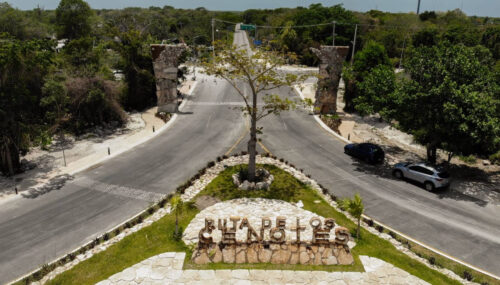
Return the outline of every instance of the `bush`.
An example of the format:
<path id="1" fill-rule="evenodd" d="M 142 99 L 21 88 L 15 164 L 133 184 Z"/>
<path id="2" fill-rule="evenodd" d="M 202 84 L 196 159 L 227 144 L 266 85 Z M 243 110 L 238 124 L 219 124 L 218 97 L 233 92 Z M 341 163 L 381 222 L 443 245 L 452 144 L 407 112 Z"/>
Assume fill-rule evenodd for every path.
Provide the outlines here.
<path id="1" fill-rule="evenodd" d="M 381 234 L 384 230 L 384 227 L 380 225 L 377 225 L 376 228 Z"/>
<path id="2" fill-rule="evenodd" d="M 428 260 L 431 265 L 434 265 L 435 263 L 435 257 L 429 257 Z"/>
<path id="3" fill-rule="evenodd" d="M 472 281 L 473 277 L 472 275 L 469 271 L 465 270 L 463 273 L 463 278 L 467 280 L 468 281 Z"/>
<path id="4" fill-rule="evenodd" d="M 494 164 L 500 165 L 500 149 L 499 151 L 489 156 L 489 160 Z"/>
<path id="5" fill-rule="evenodd" d="M 472 164 L 476 163 L 476 159 L 477 160 L 475 156 L 474 155 L 470 155 L 468 156 L 459 156 L 459 159 L 464 162 L 468 164 Z"/>

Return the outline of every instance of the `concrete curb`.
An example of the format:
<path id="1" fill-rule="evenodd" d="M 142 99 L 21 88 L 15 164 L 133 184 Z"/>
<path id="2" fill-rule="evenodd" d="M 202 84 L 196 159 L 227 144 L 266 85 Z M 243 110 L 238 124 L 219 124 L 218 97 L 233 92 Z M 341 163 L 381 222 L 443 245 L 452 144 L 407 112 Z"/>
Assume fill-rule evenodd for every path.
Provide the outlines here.
<path id="1" fill-rule="evenodd" d="M 95 161 L 91 164 L 66 172 L 63 169 L 62 173 L 67 173 L 73 175 L 80 172 L 90 168 L 101 163 L 117 156 L 132 149 L 137 146 L 144 143 L 149 140 L 155 137 L 161 133 L 169 128 L 175 121 L 179 114 L 175 113 L 167 123 L 161 127 L 155 132 L 150 136 L 144 138 L 134 143 L 129 145 L 127 148 L 121 149 L 109 155 Z M 196 87 L 198 82 L 196 80 L 195 82 L 186 95 L 190 96 L 193 92 Z M 187 102 L 188 101 L 184 99 L 179 107 L 179 110 L 183 109 Z"/>
<path id="2" fill-rule="evenodd" d="M 476 267 L 461 260 L 455 257 L 449 255 L 424 243 L 419 241 L 404 234 L 376 220 L 364 214 L 363 213 L 363 217 L 371 220 L 387 229 L 388 229 L 402 237 L 415 243 L 433 252 L 442 256 L 476 271 L 489 276 L 496 279 L 500 279 L 500 277 L 494 274 Z M 319 125 L 326 131 L 342 141 L 348 144 L 353 143 L 346 139 L 337 133 L 332 130 L 320 119 L 318 115 L 314 115 L 314 118 Z M 305 97 L 300 90 L 295 84 L 294 89 L 303 101 Z M 395 157 L 386 154 L 386 156 L 393 158 Z"/>

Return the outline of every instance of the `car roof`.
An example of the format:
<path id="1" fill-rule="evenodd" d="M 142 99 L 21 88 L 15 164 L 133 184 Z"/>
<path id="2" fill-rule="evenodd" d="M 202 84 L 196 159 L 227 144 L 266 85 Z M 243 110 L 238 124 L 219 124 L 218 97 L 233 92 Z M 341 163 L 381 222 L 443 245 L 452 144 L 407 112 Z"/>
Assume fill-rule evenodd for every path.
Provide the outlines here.
<path id="1" fill-rule="evenodd" d="M 423 167 L 434 172 L 440 172 L 445 171 L 439 167 L 435 167 L 424 162 L 420 162 L 418 163 L 413 163 L 408 166 L 418 166 Z"/>

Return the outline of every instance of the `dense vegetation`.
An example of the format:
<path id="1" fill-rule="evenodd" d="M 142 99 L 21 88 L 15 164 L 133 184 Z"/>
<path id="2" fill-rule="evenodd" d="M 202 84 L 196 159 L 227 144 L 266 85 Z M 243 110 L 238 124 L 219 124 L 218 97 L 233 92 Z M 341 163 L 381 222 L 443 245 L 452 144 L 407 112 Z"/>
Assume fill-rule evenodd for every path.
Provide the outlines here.
<path id="1" fill-rule="evenodd" d="M 465 155 L 470 153 L 489 154 L 499 150 L 498 130 L 500 63 L 500 19 L 468 17 L 458 10 L 443 13 L 425 12 L 420 15 L 399 13 L 395 14 L 373 11 L 362 13 L 349 11 L 338 5 L 327 8 L 318 3 L 308 7 L 284 8 L 269 10 L 249 10 L 242 12 L 214 12 L 201 8 L 186 10 L 169 7 L 129 8 L 118 10 L 93 10 L 84 0 L 62 0 L 56 10 L 45 10 L 38 7 L 28 11 L 20 11 L 5 3 L 0 3 L 0 172 L 13 174 L 19 170 L 20 156 L 32 146 L 49 144 L 54 135 L 68 133 L 79 134 L 96 125 L 120 125 L 127 119 L 124 110 L 141 110 L 156 103 L 155 88 L 149 44 L 155 42 L 183 42 L 197 47 L 197 56 L 210 56 L 206 48 L 211 42 L 211 18 L 217 18 L 215 39 L 229 38 L 235 23 L 240 22 L 261 25 L 249 34 L 274 50 L 295 52 L 298 56 L 290 62 L 314 65 L 318 62 L 308 48 L 333 43 L 333 24 L 335 20 L 335 44 L 352 46 L 356 24 L 358 24 L 354 65 L 345 69 L 347 106 L 349 111 L 357 111 L 366 114 L 382 112 L 387 119 L 396 119 L 400 124 L 401 128 L 416 135 L 419 142 Z M 420 90 L 412 90 L 409 84 L 421 84 L 420 79 L 403 80 L 392 73 L 392 68 L 408 65 L 409 75 L 416 75 L 418 58 L 432 59 L 450 53 L 464 58 L 473 55 L 469 62 L 457 62 L 477 66 L 478 62 L 483 68 L 467 70 L 466 78 L 453 78 L 449 86 L 454 93 L 455 107 L 448 106 L 448 91 L 442 85 L 438 102 L 427 100 L 432 109 L 444 116 L 448 113 L 438 111 L 445 107 L 454 112 L 453 118 L 439 118 L 439 127 L 449 139 L 440 141 L 434 139 L 435 135 L 443 136 L 443 132 L 419 129 L 390 114 L 398 113 L 397 106 L 421 106 L 416 95 L 438 91 L 419 86 Z M 389 106 L 391 95 L 398 94 L 411 101 Z M 420 115 L 423 120 L 436 119 L 428 114 L 415 113 L 405 110 L 411 121 Z M 430 75 L 437 75 L 430 81 L 441 82 L 437 71 L 454 63 L 439 61 L 442 66 Z M 470 134 L 458 146 L 448 143 L 464 134 Z M 123 74 L 124 80 L 115 79 L 114 74 L 117 70 Z M 468 101 L 472 93 L 479 106 Z M 469 133 L 473 128 L 479 128 L 477 133 Z M 482 122 L 473 116 L 488 119 Z M 455 124 L 448 124 L 451 119 Z"/>

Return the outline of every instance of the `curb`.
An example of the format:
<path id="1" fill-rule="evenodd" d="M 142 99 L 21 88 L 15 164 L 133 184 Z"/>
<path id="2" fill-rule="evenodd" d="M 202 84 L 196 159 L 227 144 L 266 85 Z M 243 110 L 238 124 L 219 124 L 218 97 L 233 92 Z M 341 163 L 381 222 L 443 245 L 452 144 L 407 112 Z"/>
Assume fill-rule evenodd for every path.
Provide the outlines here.
<path id="1" fill-rule="evenodd" d="M 155 137 L 170 127 L 174 122 L 178 116 L 176 112 L 168 122 L 157 130 L 152 136 L 144 138 L 130 145 L 125 149 L 120 150 L 114 153 L 103 158 L 99 159 L 95 161 L 91 165 L 87 165 L 71 171 L 65 172 L 71 175 L 75 174 L 93 167 L 101 163 L 117 156 L 132 149 L 137 146 Z M 193 92 L 196 87 L 198 82 L 196 80 L 195 82 L 187 93 L 186 95 L 190 96 Z M 187 102 L 188 101 L 184 99 L 180 105 L 179 110 L 183 109 Z"/>
<path id="2" fill-rule="evenodd" d="M 496 279 L 500 279 L 500 277 L 494 274 L 474 266 L 470 264 L 455 257 L 449 255 L 424 243 L 419 241 L 388 226 L 364 214 L 363 213 L 363 217 L 371 220 L 387 229 L 388 229 L 405 238 L 433 252 L 442 256 L 476 271 L 489 276 Z M 314 118 L 319 125 L 326 131 L 340 140 L 348 144 L 353 143 L 332 130 L 320 119 L 318 115 L 314 115 Z M 300 90 L 295 84 L 294 89 L 298 94 L 303 101 L 305 98 L 303 94 Z M 386 156 L 393 158 L 395 157 L 386 154 Z"/>

